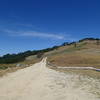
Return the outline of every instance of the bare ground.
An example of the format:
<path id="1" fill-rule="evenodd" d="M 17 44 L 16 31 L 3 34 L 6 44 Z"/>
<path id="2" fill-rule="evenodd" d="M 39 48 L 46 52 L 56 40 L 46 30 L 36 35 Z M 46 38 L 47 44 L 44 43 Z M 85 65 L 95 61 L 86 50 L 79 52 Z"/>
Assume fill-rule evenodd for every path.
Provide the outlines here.
<path id="1" fill-rule="evenodd" d="M 44 59 L 39 63 L 35 64 L 32 66 L 28 67 L 24 69 L 18 70 L 17 72 L 11 73 L 6 76 L 4 76 L 1 78 L 0 79 L 0 100 L 100 100 L 100 80 L 90 77 L 84 77 L 83 75 L 70 73 L 66 73 L 60 72 L 50 69 L 46 67 L 46 59 Z"/>

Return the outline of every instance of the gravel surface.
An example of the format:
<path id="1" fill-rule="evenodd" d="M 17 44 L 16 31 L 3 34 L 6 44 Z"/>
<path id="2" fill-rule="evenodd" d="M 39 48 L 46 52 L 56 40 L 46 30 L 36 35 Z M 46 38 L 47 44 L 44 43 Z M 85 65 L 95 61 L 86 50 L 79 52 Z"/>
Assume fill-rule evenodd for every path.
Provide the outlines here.
<path id="1" fill-rule="evenodd" d="M 69 74 L 69 73 L 67 74 L 50 69 L 47 67 L 46 66 L 46 58 L 44 58 L 40 63 L 34 64 L 34 65 L 17 71 L 13 73 L 11 73 L 1 78 L 0 79 L 0 100 L 100 100 L 100 80 L 98 79 L 87 77 L 82 76 L 75 74 L 77 75 Z"/>

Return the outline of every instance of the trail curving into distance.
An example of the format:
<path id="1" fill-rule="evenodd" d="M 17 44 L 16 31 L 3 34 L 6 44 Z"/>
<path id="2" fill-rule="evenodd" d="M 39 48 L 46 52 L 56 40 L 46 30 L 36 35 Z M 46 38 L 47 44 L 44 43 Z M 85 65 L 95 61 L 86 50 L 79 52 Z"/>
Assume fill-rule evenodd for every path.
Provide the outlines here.
<path id="1" fill-rule="evenodd" d="M 0 79 L 0 100 L 100 100 L 100 80 L 88 77 L 81 76 L 77 75 L 70 74 L 66 74 L 59 72 L 56 71 L 48 68 L 47 66 L 46 68 L 46 58 L 44 58 L 41 62 L 37 63 L 32 66 L 28 67 L 24 69 L 22 69 L 13 73 L 8 74 L 8 75 L 1 78 Z"/>

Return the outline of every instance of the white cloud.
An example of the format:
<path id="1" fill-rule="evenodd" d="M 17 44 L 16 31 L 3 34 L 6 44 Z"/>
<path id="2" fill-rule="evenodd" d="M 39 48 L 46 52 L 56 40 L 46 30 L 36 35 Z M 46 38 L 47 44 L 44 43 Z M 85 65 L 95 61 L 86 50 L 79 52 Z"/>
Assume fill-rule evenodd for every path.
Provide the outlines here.
<path id="1" fill-rule="evenodd" d="M 24 37 L 37 37 L 42 38 L 55 39 L 68 41 L 73 42 L 73 41 L 77 41 L 78 39 L 75 38 L 71 35 L 66 33 L 60 34 L 47 33 L 32 31 L 17 31 L 9 30 L 5 30 L 2 32 L 8 33 L 9 36 Z"/>
<path id="2" fill-rule="evenodd" d="M 19 35 L 24 36 L 29 36 L 38 37 L 51 38 L 60 39 L 64 39 L 64 36 L 53 34 L 46 33 L 34 32 L 24 32 L 24 33 Z"/>
<path id="3" fill-rule="evenodd" d="M 18 36 L 31 37 L 35 37 L 46 38 L 59 39 L 65 39 L 63 35 L 59 35 L 50 33 L 45 33 L 32 31 L 24 31 L 26 32 L 20 31 L 14 31 L 10 30 L 6 30 L 3 32 L 9 33 L 10 36 Z"/>

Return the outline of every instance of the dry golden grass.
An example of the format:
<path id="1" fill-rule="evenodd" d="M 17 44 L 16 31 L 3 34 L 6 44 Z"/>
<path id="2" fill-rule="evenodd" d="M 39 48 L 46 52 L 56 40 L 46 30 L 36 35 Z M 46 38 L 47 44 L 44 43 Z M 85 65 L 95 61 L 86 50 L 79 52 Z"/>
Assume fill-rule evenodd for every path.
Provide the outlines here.
<path id="1" fill-rule="evenodd" d="M 25 60 L 25 61 L 13 64 L 0 64 L 0 77 L 1 77 L 7 74 L 8 73 L 14 72 L 20 69 L 22 69 L 30 66 L 31 65 L 36 63 L 40 61 L 40 59 L 39 59 L 35 57 L 35 58 L 29 60 Z M 21 64 L 23 66 L 16 66 L 17 64 Z"/>
<path id="2" fill-rule="evenodd" d="M 93 42 L 88 43 L 90 42 L 87 43 L 87 42 L 78 43 L 76 48 L 75 49 L 74 45 L 62 47 L 52 53 L 51 54 L 48 58 L 48 59 L 50 62 L 59 66 L 71 66 L 75 67 L 74 66 L 78 67 L 78 66 L 82 67 L 80 66 L 85 67 L 85 66 L 87 67 L 91 66 L 92 68 L 92 66 L 98 68 L 100 68 L 100 45 L 96 45 L 96 43 L 92 41 Z"/>
<path id="3" fill-rule="evenodd" d="M 89 54 L 75 53 L 70 53 L 72 54 L 65 54 L 52 57 L 54 58 L 50 57 L 49 60 L 49 61 L 60 66 L 91 66 L 100 67 L 100 59 L 99 61 L 100 57 L 99 55 L 96 55 L 96 56 Z"/>
<path id="4" fill-rule="evenodd" d="M 72 67 L 76 66 L 76 67 L 80 66 L 85 67 L 85 66 L 87 67 L 91 66 L 92 68 L 92 66 L 98 68 L 100 68 L 100 45 L 96 45 L 96 41 L 83 41 L 85 42 L 77 43 L 77 45 L 76 49 L 74 45 L 67 46 L 63 46 L 59 48 L 56 50 L 55 50 L 45 53 L 45 57 L 46 56 L 48 57 L 48 61 L 50 61 L 50 62 L 59 66 L 74 66 Z M 24 68 L 30 66 L 30 65 L 40 61 L 40 59 L 37 59 L 36 56 L 32 56 L 28 57 L 25 61 L 14 64 L 0 64 L 0 76 L 2 76 L 6 74 L 7 73 L 16 71 L 16 70 Z M 16 67 L 16 64 L 22 64 L 26 66 Z"/>

